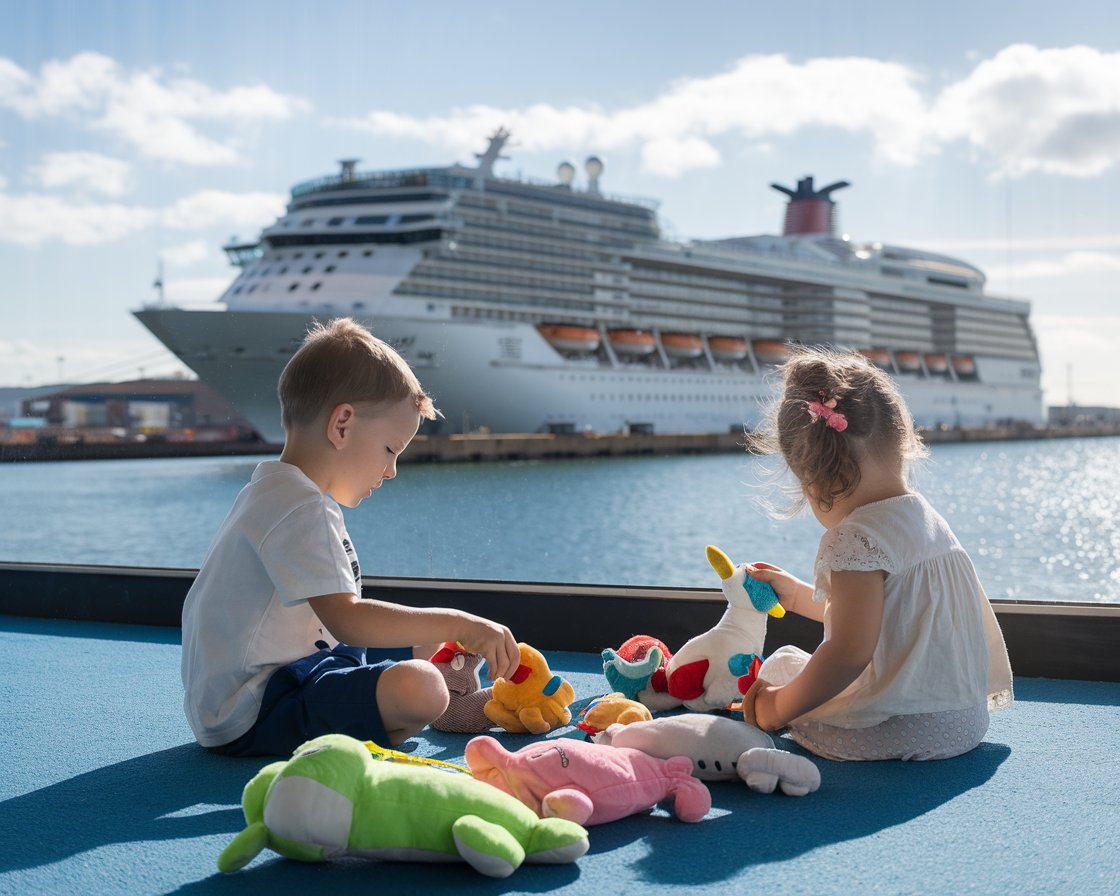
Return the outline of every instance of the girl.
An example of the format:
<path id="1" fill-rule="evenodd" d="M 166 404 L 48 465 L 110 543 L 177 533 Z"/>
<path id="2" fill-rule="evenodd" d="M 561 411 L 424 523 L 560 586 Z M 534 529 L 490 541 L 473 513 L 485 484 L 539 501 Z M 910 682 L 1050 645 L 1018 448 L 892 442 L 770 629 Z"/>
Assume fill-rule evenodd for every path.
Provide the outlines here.
<path id="1" fill-rule="evenodd" d="M 820 542 L 811 585 L 768 563 L 748 565 L 748 574 L 775 587 L 784 608 L 824 623 L 824 639 L 811 656 L 796 647 L 783 647 L 767 659 L 744 703 L 744 717 L 766 731 L 788 728 L 794 741 L 821 757 L 838 760 L 949 758 L 974 749 L 989 728 L 989 712 L 1012 703 L 1011 671 L 1001 631 L 971 561 L 943 518 L 907 484 L 911 463 L 926 454 L 901 395 L 889 376 L 858 355 L 819 349 L 801 349 L 781 367 L 782 392 L 773 409 L 769 429 L 754 442 L 765 453 L 780 454 L 799 483 L 798 505 L 807 504 L 826 530 Z"/>

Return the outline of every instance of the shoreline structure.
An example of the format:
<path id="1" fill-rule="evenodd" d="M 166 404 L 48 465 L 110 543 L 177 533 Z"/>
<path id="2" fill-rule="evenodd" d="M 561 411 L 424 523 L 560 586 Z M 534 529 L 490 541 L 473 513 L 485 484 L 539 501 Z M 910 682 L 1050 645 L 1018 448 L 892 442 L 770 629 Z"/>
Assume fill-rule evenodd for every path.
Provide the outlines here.
<path id="1" fill-rule="evenodd" d="M 684 454 L 732 453 L 745 450 L 746 431 L 708 434 L 670 433 L 659 434 L 637 433 L 625 434 L 563 433 L 418 435 L 400 461 L 407 464 L 428 463 L 566 459 Z M 218 442 L 141 441 L 104 443 L 56 440 L 23 444 L 0 444 L 0 462 L 23 462 L 235 456 L 279 453 L 281 445 L 252 441 Z M 1083 426 L 1049 427 L 1016 426 L 919 430 L 922 440 L 931 445 L 937 444 L 1015 441 L 1120 436 L 1120 424 Z"/>

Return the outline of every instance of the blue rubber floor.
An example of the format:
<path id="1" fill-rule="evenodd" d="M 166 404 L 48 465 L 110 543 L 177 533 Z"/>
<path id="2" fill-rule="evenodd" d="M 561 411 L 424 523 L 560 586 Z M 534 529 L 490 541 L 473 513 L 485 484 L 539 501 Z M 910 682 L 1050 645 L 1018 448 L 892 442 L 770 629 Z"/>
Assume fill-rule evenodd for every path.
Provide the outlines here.
<path id="1" fill-rule="evenodd" d="M 767 891 L 787 896 L 837 894 L 1120 894 L 1120 684 L 1019 678 L 1015 708 L 995 715 L 984 744 L 964 757 L 938 763 L 836 763 L 820 760 L 822 789 L 804 798 L 756 795 L 739 782 L 711 785 L 714 809 L 698 825 L 679 822 L 661 810 L 590 828 L 591 851 L 571 866 L 523 866 L 505 881 L 485 878 L 464 864 L 432 865 L 356 861 L 309 866 L 264 853 L 244 870 L 228 877 L 216 871 L 216 856 L 241 828 L 240 789 L 265 761 L 213 757 L 194 744 L 181 711 L 178 630 L 0 617 L 0 738 L 5 766 L 0 776 L 0 894 L 296 893 L 365 892 L 545 893 L 592 894 L 659 892 L 721 896 Z M 572 682 L 579 700 L 603 693 L 607 687 L 596 656 L 549 652 L 549 663 Z M 460 761 L 467 737 L 427 732 L 410 746 L 421 755 Z M 511 750 L 533 739 L 500 735 Z"/>

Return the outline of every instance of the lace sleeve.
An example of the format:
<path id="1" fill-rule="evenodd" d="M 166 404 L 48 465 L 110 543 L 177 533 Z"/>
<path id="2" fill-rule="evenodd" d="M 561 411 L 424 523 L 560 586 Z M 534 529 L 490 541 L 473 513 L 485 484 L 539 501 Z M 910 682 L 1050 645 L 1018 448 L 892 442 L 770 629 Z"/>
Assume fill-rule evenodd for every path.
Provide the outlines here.
<path id="1" fill-rule="evenodd" d="M 888 554 L 872 536 L 860 529 L 846 528 L 841 525 L 826 535 L 821 544 L 814 570 L 814 600 L 824 600 L 830 593 L 830 573 L 835 570 L 856 571 L 868 571 L 881 570 L 890 573 L 893 565 Z"/>

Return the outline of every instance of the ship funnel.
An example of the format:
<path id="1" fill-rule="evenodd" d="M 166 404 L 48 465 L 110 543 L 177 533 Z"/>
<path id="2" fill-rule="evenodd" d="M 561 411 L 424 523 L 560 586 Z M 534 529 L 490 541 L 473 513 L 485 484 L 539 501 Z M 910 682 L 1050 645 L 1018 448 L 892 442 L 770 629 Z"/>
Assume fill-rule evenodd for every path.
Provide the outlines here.
<path id="1" fill-rule="evenodd" d="M 598 156 L 589 156 L 585 162 L 585 169 L 588 179 L 588 192 L 594 195 L 600 195 L 599 184 L 599 179 L 605 167 L 604 163 Z"/>
<path id="2" fill-rule="evenodd" d="M 360 159 L 354 158 L 338 160 L 341 167 L 341 179 L 345 182 L 349 182 L 355 180 L 355 175 L 356 167 Z"/>
<path id="3" fill-rule="evenodd" d="M 815 190 L 812 175 L 798 180 L 796 190 L 774 183 L 769 186 L 789 196 L 785 215 L 783 235 L 813 234 L 824 234 L 836 236 L 836 203 L 832 200 L 830 195 L 833 191 L 850 186 L 848 181 L 839 181 Z"/>
<path id="4" fill-rule="evenodd" d="M 575 175 L 576 168 L 570 162 L 564 161 L 559 164 L 557 170 L 557 177 L 561 186 L 570 187 Z"/>

